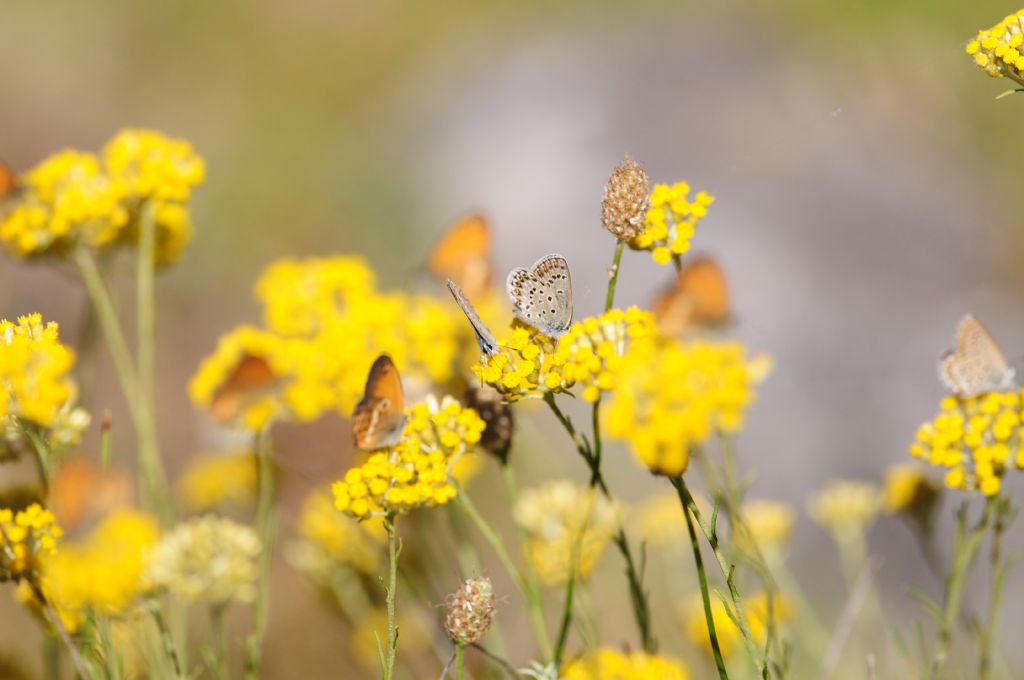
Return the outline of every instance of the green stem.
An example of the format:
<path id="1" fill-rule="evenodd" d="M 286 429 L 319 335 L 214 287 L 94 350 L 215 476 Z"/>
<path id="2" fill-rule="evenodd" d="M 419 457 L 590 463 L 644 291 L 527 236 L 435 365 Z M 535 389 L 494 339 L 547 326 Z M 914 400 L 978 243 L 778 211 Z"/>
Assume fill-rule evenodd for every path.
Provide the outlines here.
<path id="1" fill-rule="evenodd" d="M 262 661 L 262 647 L 268 625 L 269 617 L 271 574 L 273 551 L 276 534 L 276 518 L 274 512 L 275 485 L 270 436 L 270 425 L 268 424 L 257 434 L 254 448 L 258 466 L 258 482 L 259 486 L 257 506 L 256 524 L 262 547 L 260 559 L 259 589 L 254 608 L 254 617 L 253 630 L 246 642 L 245 677 L 249 680 L 254 680 L 260 677 Z"/>
<path id="2" fill-rule="evenodd" d="M 46 612 L 51 624 L 68 651 L 77 672 L 82 680 L 93 680 L 94 676 L 87 667 L 75 643 L 64 624 L 59 614 L 46 596 L 37 582 L 31 581 L 30 586 L 36 599 L 43 607 Z M 5 536 L 5 542 L 10 542 Z"/>
<path id="3" fill-rule="evenodd" d="M 214 654 L 214 674 L 220 680 L 226 680 L 230 677 L 229 668 L 229 660 L 230 650 L 228 639 L 226 617 L 226 604 L 216 604 L 211 607 L 210 612 L 214 633 L 217 643 L 217 648 Z"/>
<path id="4" fill-rule="evenodd" d="M 105 680 L 120 680 L 122 674 L 118 655 L 113 642 L 111 626 L 109 618 L 101 615 L 97 617 L 96 622 L 101 644 L 103 649 L 103 655 L 106 668 L 106 676 Z"/>
<path id="5" fill-rule="evenodd" d="M 717 636 L 715 626 L 707 580 L 700 548 L 697 538 L 691 513 L 692 500 L 681 476 L 672 480 L 678 495 L 686 521 L 697 572 L 708 634 L 719 678 L 723 680 L 727 680 L 728 675 Z"/>
<path id="6" fill-rule="evenodd" d="M 1003 536 L 1012 518 L 1009 499 L 997 496 L 988 502 L 995 505 L 995 519 L 992 530 L 992 539 L 990 551 L 990 560 L 992 575 L 990 595 L 989 611 L 979 639 L 980 653 L 979 680 L 988 680 L 991 676 L 993 651 L 996 632 L 998 628 L 999 611 L 1002 600 L 1002 592 L 1007 570 L 1003 548 Z"/>
<path id="7" fill-rule="evenodd" d="M 164 651 L 171 662 L 174 672 L 174 676 L 177 680 L 181 680 L 185 677 L 182 672 L 182 666 L 173 637 L 161 610 L 159 603 L 151 601 L 148 607 L 158 631 L 163 645 Z"/>
<path id="8" fill-rule="evenodd" d="M 457 680 L 463 680 L 465 673 L 464 654 L 465 646 L 457 643 L 455 652 L 456 656 L 456 676 Z"/>
<path id="9" fill-rule="evenodd" d="M 614 303 L 615 294 L 621 259 L 625 244 L 624 240 L 618 238 L 613 257 L 613 261 L 609 273 L 609 279 L 604 310 L 606 313 L 611 309 Z"/>
<path id="10" fill-rule="evenodd" d="M 44 633 L 43 642 L 43 657 L 46 680 L 60 680 L 61 676 L 60 651 L 60 642 L 56 636 L 48 633 Z"/>
<path id="11" fill-rule="evenodd" d="M 563 609 L 562 618 L 553 658 L 555 665 L 560 667 L 562 660 L 564 650 L 573 616 L 573 601 L 576 578 L 577 565 L 573 562 L 566 587 Z"/>
<path id="12" fill-rule="evenodd" d="M 392 680 L 397 652 L 398 629 L 396 623 L 397 566 L 400 549 L 395 531 L 395 524 L 396 516 L 392 513 L 385 518 L 384 523 L 387 536 L 389 560 L 388 565 L 389 570 L 388 583 L 386 594 L 387 620 L 387 646 L 385 664 L 382 670 L 384 680 Z"/>

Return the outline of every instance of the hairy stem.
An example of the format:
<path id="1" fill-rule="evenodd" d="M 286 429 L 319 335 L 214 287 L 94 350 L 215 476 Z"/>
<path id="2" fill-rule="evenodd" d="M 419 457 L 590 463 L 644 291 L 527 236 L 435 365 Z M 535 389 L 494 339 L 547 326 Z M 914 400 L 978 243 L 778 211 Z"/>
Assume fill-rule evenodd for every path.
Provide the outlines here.
<path id="1" fill-rule="evenodd" d="M 260 558 L 259 588 L 254 608 L 254 616 L 253 629 L 246 641 L 245 677 L 250 680 L 254 680 L 260 677 L 262 661 L 262 647 L 269 619 L 271 571 L 274 545 L 276 534 L 276 517 L 274 511 L 275 484 L 270 435 L 270 426 L 266 425 L 257 435 L 254 448 L 258 470 L 258 492 L 256 524 L 262 547 Z"/>
<path id="2" fill-rule="evenodd" d="M 616 243 L 612 264 L 609 270 L 609 279 L 604 310 L 606 313 L 613 307 L 621 259 L 625 244 L 624 240 L 618 239 Z"/>
<path id="3" fill-rule="evenodd" d="M 396 622 L 396 600 L 398 560 L 401 549 L 395 531 L 396 517 L 393 513 L 389 513 L 385 519 L 384 524 L 387 535 L 388 549 L 388 581 L 386 593 L 387 621 L 387 646 L 384 666 L 382 670 L 384 680 L 391 680 L 394 676 L 395 661 L 397 654 L 398 629 Z"/>
<path id="4" fill-rule="evenodd" d="M 995 634 L 998 628 L 999 612 L 1002 601 L 1002 592 L 1008 567 L 1003 551 L 1003 539 L 1005 531 L 1012 520 L 1012 510 L 1008 498 L 998 496 L 988 501 L 996 506 L 994 511 L 995 517 L 992 529 L 992 539 L 990 553 L 990 560 L 992 579 L 988 614 L 979 638 L 980 653 L 979 672 L 979 680 L 988 680 L 991 676 Z"/>

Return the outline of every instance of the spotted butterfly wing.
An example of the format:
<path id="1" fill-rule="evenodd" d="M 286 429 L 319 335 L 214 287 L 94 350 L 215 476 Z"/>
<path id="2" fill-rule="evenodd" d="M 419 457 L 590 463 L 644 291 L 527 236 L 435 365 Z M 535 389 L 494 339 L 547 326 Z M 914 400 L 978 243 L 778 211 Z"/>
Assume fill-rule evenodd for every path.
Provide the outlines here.
<path id="1" fill-rule="evenodd" d="M 973 315 L 967 315 L 960 322 L 957 329 L 956 346 L 942 357 L 939 364 L 939 378 L 952 391 L 960 397 L 972 397 L 985 392 L 1009 388 L 1013 385 L 1014 369 L 1008 365 L 1004 354 L 985 327 Z"/>
<path id="2" fill-rule="evenodd" d="M 544 257 L 534 264 L 531 269 L 517 268 L 509 274 L 506 284 L 507 291 L 513 305 L 513 312 L 519 320 L 533 327 L 545 335 L 557 338 L 564 334 L 571 325 L 573 310 L 573 298 L 569 266 L 565 258 L 555 253 Z"/>
<path id="3" fill-rule="evenodd" d="M 448 279 L 447 286 L 472 327 L 482 353 L 493 356 L 498 350 L 498 343 L 491 331 L 483 322 L 462 290 L 454 281 Z"/>
<path id="4" fill-rule="evenodd" d="M 392 446 L 398 442 L 401 438 L 405 422 L 403 389 L 398 371 L 390 357 L 383 353 L 374 362 L 369 372 L 363 397 L 355 408 L 352 421 L 352 429 L 355 443 L 358 448 L 364 450 L 373 450 Z"/>

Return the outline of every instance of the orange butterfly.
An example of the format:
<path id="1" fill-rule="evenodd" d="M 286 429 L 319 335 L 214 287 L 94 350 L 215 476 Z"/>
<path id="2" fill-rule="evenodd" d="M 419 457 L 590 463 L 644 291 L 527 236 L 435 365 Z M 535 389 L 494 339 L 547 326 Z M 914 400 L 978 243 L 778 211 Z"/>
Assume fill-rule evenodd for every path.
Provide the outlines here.
<path id="1" fill-rule="evenodd" d="M 276 387 L 280 378 L 274 373 L 266 359 L 253 355 L 244 355 L 231 373 L 215 393 L 211 402 L 210 411 L 216 420 L 223 423 L 235 419 L 245 407 L 253 403 Z"/>
<path id="2" fill-rule="evenodd" d="M 355 444 L 361 450 L 373 450 L 393 446 L 401 439 L 405 423 L 403 390 L 400 375 L 391 358 L 383 353 L 374 362 L 369 372 L 363 397 L 357 405 L 353 414 L 352 427 Z"/>
<path id="3" fill-rule="evenodd" d="M 674 283 L 657 296 L 651 308 L 659 328 L 664 335 L 676 336 L 695 327 L 707 328 L 723 325 L 731 319 L 730 295 L 724 272 L 714 260 L 705 256 L 698 256 L 683 267 Z"/>
<path id="4" fill-rule="evenodd" d="M 0 203 L 16 195 L 21 190 L 21 184 L 13 170 L 6 164 L 0 161 Z"/>
<path id="5" fill-rule="evenodd" d="M 441 280 L 452 279 L 466 294 L 469 299 L 478 301 L 489 289 L 492 282 L 493 268 L 491 260 L 491 248 L 492 242 L 490 228 L 485 218 L 478 215 L 471 215 L 455 222 L 434 246 L 427 261 L 427 269 Z"/>
<path id="6" fill-rule="evenodd" d="M 64 527 L 70 530 L 96 519 L 113 509 L 131 504 L 133 496 L 131 480 L 120 470 L 102 470 L 86 456 L 76 456 L 67 460 L 57 469 L 50 482 L 49 490 L 51 507 Z"/>
<path id="7" fill-rule="evenodd" d="M 958 323 L 955 348 L 944 354 L 939 363 L 939 376 L 944 385 L 960 397 L 969 398 L 985 392 L 1008 389 L 1013 386 L 1014 370 L 1008 363 L 1002 351 L 984 326 L 973 315 L 967 315 Z"/>

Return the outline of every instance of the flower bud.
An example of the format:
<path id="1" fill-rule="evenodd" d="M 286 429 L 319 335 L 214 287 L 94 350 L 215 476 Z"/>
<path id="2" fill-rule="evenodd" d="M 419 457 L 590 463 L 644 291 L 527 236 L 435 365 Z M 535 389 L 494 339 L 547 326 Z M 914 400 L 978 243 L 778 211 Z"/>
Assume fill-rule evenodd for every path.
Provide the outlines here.
<path id="1" fill-rule="evenodd" d="M 650 188 L 648 175 L 642 166 L 626 154 L 622 163 L 616 166 L 604 188 L 602 203 L 602 223 L 605 228 L 619 239 L 630 240 L 636 237 L 643 230 L 644 222 L 649 205 L 649 196 Z"/>
<path id="2" fill-rule="evenodd" d="M 450 639 L 458 645 L 471 645 L 481 641 L 490 627 L 495 608 L 495 598 L 491 581 L 486 576 L 466 580 L 457 592 L 449 596 L 445 622 L 445 628 Z"/>

